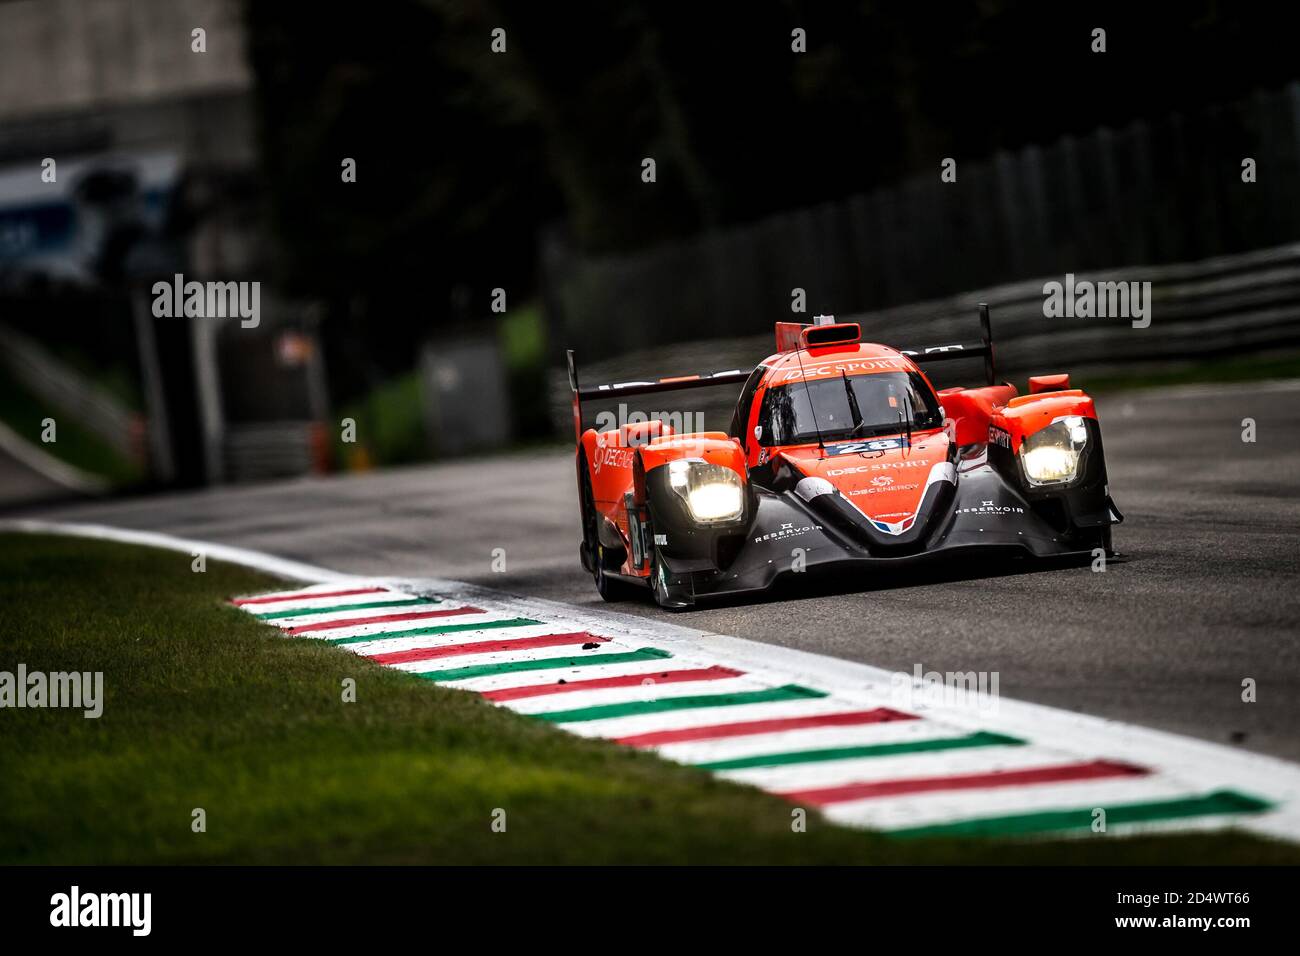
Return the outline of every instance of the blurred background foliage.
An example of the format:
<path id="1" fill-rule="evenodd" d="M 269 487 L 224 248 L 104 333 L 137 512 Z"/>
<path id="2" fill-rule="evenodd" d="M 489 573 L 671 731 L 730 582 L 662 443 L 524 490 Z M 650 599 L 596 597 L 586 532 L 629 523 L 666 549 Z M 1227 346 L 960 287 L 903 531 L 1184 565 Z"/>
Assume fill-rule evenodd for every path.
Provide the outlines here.
<path id="1" fill-rule="evenodd" d="M 538 300 L 540 235 L 560 229 L 568 246 L 590 253 L 626 253 L 934 172 L 945 155 L 966 159 L 1218 102 L 1294 77 L 1294 38 L 1276 27 L 1274 4 L 1205 1 L 1063 5 L 1027 0 L 982 0 L 976 4 L 754 0 L 745 4 L 649 2 L 543 4 L 486 0 L 387 0 L 359 14 L 351 7 L 249 3 L 246 18 L 259 107 L 262 152 L 285 289 L 329 302 L 325 335 L 332 390 L 344 403 L 409 370 L 413 352 L 433 329 L 453 331 L 487 322 L 492 288 L 507 289 L 511 307 Z M 514 353 L 511 386 L 542 382 Z M 657 189 L 641 183 L 641 159 L 657 159 Z M 340 188 L 343 158 L 357 160 L 357 183 Z M 792 53 L 792 30 L 806 30 L 807 54 Z M 506 54 L 491 52 L 492 30 L 506 30 Z M 1090 50 L 1096 27 L 1107 30 L 1105 55 Z M 522 333 L 518 324 L 507 326 L 507 343 Z M 524 415 L 535 394 L 513 404 Z M 545 328 L 532 318 L 528 336 Z"/>
<path id="2" fill-rule="evenodd" d="M 248 4 L 251 52 L 257 76 L 265 163 L 289 274 L 306 291 L 379 296 L 417 284 L 450 310 L 457 286 L 470 290 L 462 307 L 484 309 L 492 286 L 528 291 L 535 277 L 536 228 L 561 219 L 587 250 L 624 250 L 841 196 L 936 167 L 942 156 L 971 157 L 1235 96 L 1294 76 L 1294 40 L 1251 3 L 1094 4 L 1073 8 L 1027 0 L 990 0 L 969 4 L 863 2 L 827 4 L 758 0 L 741 5 L 626 2 L 562 4 L 387 0 L 363 17 L 350 8 L 313 5 L 309 29 L 297 4 Z M 656 157 L 661 189 L 642 189 L 639 161 Z M 337 189 L 343 156 L 358 160 L 357 188 Z M 1091 29 L 1109 28 L 1104 64 L 1090 52 Z M 807 30 L 808 54 L 791 54 L 791 29 Z M 504 27 L 509 51 L 491 54 L 490 33 Z"/>

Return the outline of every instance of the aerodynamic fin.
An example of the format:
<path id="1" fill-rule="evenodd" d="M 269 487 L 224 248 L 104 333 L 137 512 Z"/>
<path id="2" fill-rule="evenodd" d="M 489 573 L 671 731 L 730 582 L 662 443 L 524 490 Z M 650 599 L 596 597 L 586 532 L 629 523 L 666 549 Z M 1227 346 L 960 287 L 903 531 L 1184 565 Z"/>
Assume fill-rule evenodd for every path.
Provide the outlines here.
<path id="1" fill-rule="evenodd" d="M 899 349 L 902 353 L 907 355 L 918 365 L 939 361 L 967 358 L 983 357 L 987 385 L 996 385 L 996 379 L 989 309 L 987 303 L 979 303 L 979 310 L 981 329 L 981 344 L 957 343 L 944 344 L 914 349 Z"/>
<path id="2" fill-rule="evenodd" d="M 754 369 L 739 369 L 660 378 L 656 379 L 604 384 L 580 388 L 575 357 L 572 349 L 566 352 L 569 382 L 573 397 L 576 437 L 580 441 L 582 431 L 581 404 L 583 400 L 641 395 L 718 385 L 742 385 Z"/>

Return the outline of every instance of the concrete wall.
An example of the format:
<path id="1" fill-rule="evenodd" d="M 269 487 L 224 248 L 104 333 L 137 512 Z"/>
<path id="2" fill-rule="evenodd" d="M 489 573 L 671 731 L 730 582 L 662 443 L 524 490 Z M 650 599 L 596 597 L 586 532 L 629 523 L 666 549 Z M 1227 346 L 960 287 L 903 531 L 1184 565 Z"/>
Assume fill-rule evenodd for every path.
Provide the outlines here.
<path id="1" fill-rule="evenodd" d="M 41 114 L 101 109 L 153 100 L 250 89 L 253 81 L 245 57 L 240 5 L 234 0 L 24 0 L 0 4 L 0 122 Z M 198 26 L 207 30 L 207 53 L 191 52 L 191 31 Z"/>

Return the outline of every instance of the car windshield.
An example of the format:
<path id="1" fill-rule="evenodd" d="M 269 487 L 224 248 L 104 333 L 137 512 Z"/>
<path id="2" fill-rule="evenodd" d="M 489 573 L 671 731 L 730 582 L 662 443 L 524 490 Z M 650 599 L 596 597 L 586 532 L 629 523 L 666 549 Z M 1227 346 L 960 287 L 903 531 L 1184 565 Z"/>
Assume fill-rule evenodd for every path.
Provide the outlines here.
<path id="1" fill-rule="evenodd" d="M 879 372 L 849 376 L 842 373 L 814 381 L 796 382 L 767 389 L 760 414 L 761 442 L 769 446 L 811 443 L 819 440 L 838 440 L 901 432 L 911 428 L 921 430 L 941 427 L 942 422 L 937 399 L 919 374 L 912 372 Z"/>

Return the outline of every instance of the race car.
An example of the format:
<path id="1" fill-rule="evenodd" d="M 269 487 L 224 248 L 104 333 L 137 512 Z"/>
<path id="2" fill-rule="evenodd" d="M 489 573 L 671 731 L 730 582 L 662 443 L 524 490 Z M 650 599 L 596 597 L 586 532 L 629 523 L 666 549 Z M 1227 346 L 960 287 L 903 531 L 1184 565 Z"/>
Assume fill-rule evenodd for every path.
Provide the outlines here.
<path id="1" fill-rule="evenodd" d="M 620 600 L 648 590 L 662 607 L 685 608 L 709 598 L 763 592 L 788 575 L 826 569 L 871 571 L 965 553 L 1006 552 L 1033 557 L 1113 555 L 1111 527 L 1124 519 L 1110 497 L 1100 428 L 1093 401 L 1064 374 L 1030 376 L 1027 395 L 996 378 L 988 307 L 980 304 L 981 342 L 902 350 L 861 341 L 860 325 L 818 315 L 812 324 L 777 322 L 776 352 L 752 368 L 581 388 L 573 350 L 567 353 L 577 447 L 576 468 L 582 527 L 581 562 L 605 600 Z M 583 403 L 690 388 L 741 385 L 728 431 L 677 432 L 662 417 L 630 421 L 608 430 L 583 429 Z M 922 368 L 932 363 L 960 358 L 983 358 L 985 385 L 936 390 Z"/>

